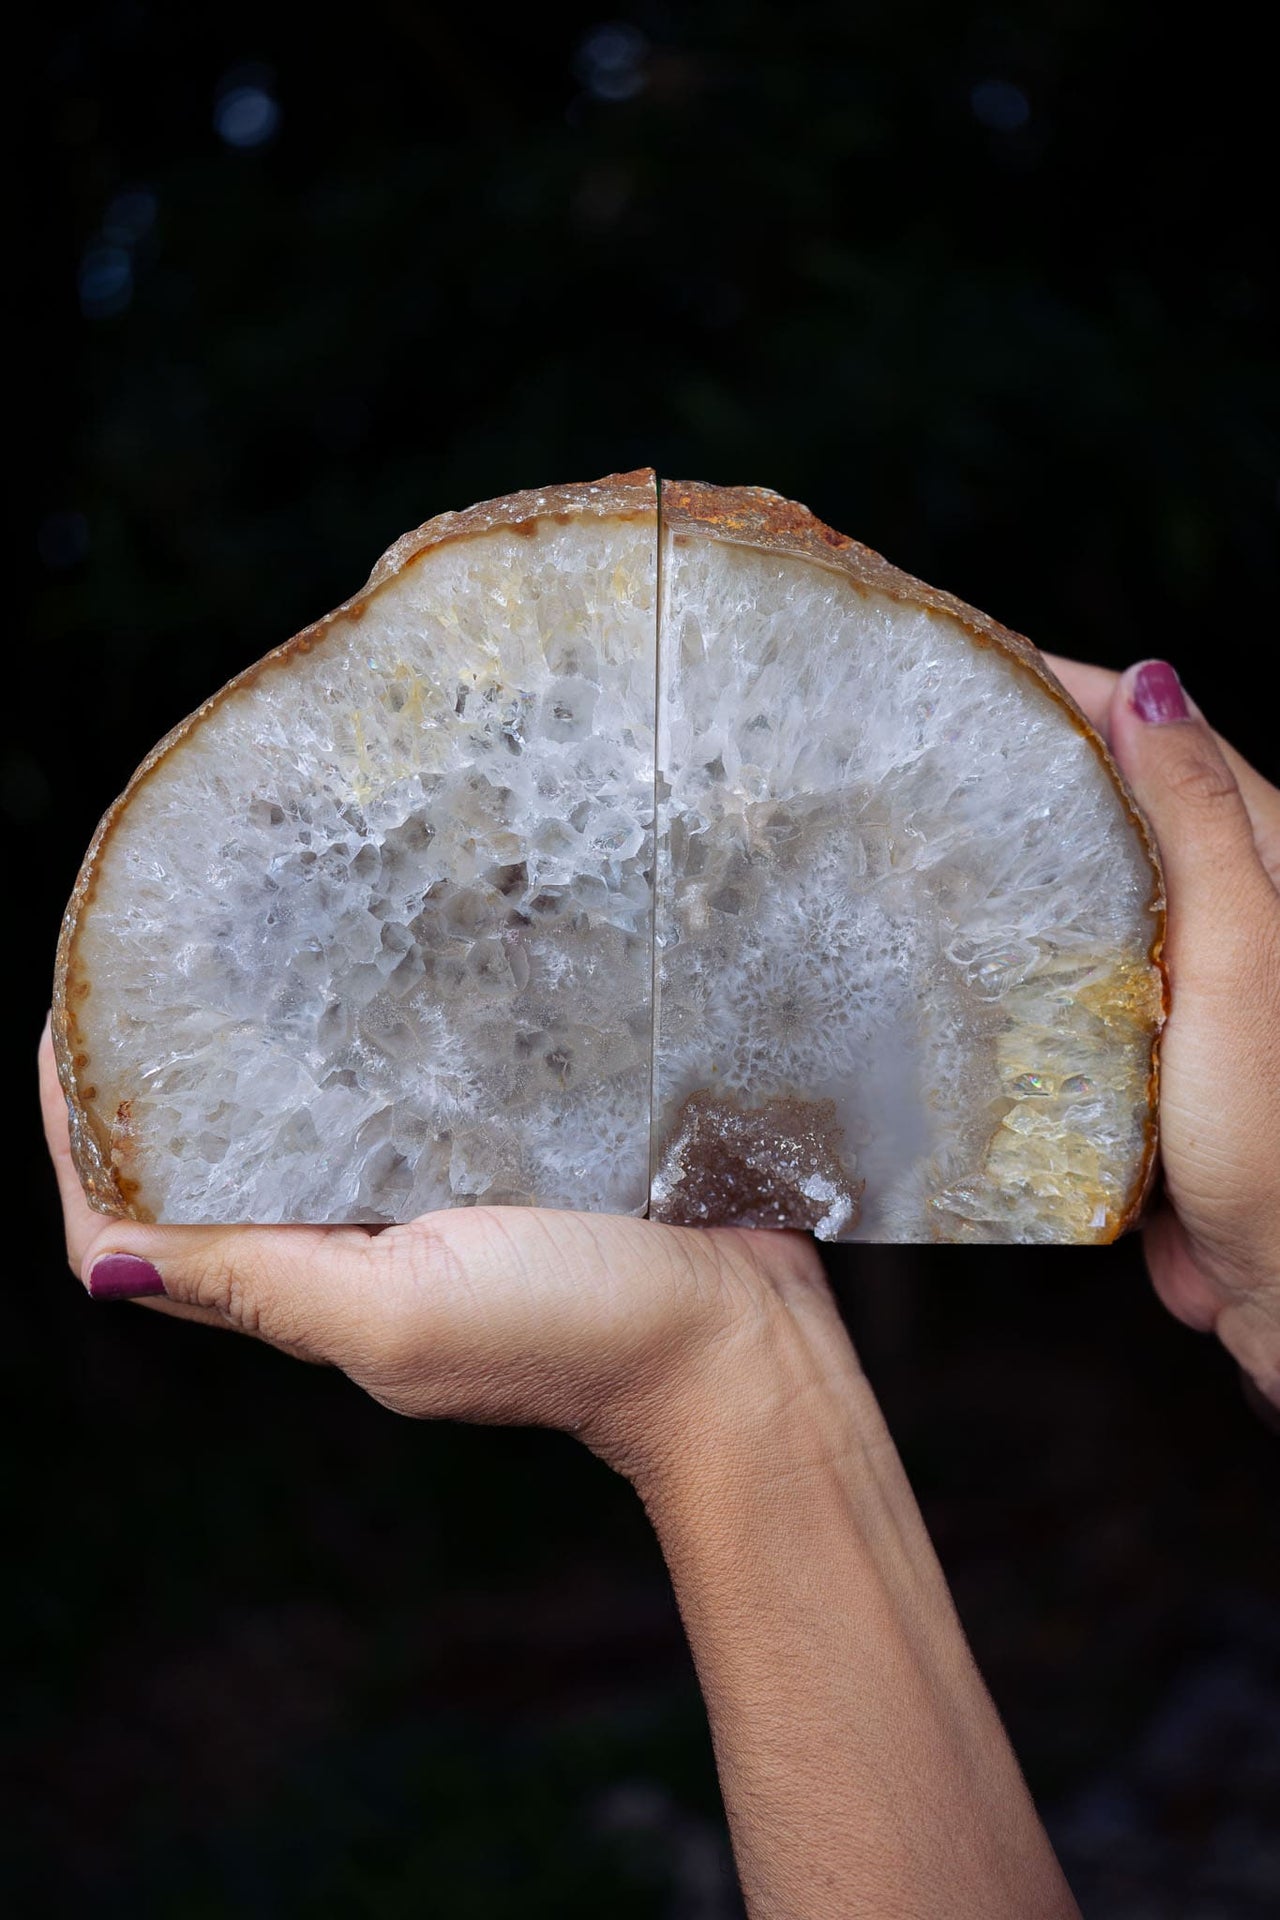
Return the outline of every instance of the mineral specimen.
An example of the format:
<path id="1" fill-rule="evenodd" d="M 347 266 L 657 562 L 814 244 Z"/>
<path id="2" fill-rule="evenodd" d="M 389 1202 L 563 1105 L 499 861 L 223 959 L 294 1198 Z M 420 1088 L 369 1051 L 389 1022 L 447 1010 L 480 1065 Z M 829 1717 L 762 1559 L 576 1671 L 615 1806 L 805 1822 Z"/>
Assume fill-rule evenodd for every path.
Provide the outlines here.
<path id="1" fill-rule="evenodd" d="M 1028 643 L 762 490 L 662 484 L 643 471 L 442 515 L 393 546 L 362 593 L 230 683 L 155 748 L 97 831 L 64 919 L 55 987 L 55 1037 L 78 1167 L 95 1206 L 161 1222 L 395 1222 L 449 1204 L 523 1204 L 635 1212 L 686 1223 L 805 1227 L 831 1239 L 1110 1240 L 1136 1212 L 1152 1163 L 1163 897 L 1152 843 L 1104 747 Z"/>

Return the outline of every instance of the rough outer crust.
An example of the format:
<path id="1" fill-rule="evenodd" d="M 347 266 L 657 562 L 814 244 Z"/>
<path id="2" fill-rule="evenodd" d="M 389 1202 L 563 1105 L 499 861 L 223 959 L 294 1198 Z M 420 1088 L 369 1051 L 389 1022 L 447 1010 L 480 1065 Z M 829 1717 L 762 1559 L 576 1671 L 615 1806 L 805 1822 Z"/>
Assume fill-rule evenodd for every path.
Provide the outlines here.
<path id="1" fill-rule="evenodd" d="M 640 469 L 585 483 L 521 492 L 437 516 L 399 538 L 378 561 L 364 587 L 358 593 L 241 672 L 181 721 L 151 750 L 99 824 L 83 862 L 62 921 L 55 966 L 52 1027 L 59 1078 L 67 1101 L 73 1157 L 89 1201 L 97 1210 L 149 1222 L 150 1213 L 136 1203 L 136 1186 L 114 1157 L 107 1118 L 96 1111 L 91 1061 L 77 1015 L 91 987 L 77 965 L 79 921 L 94 895 L 100 854 L 133 796 L 162 761 L 228 697 L 253 684 L 262 673 L 310 651 L 339 619 L 360 618 L 380 590 L 423 553 L 452 541 L 476 537 L 503 527 L 533 531 L 538 520 L 549 517 L 566 522 L 583 514 L 604 518 L 633 518 L 657 514 L 657 482 L 653 469 Z"/>
<path id="2" fill-rule="evenodd" d="M 1158 1142 L 1159 1033 L 1170 1004 L 1167 975 L 1161 959 L 1166 929 L 1166 900 L 1162 866 L 1154 836 L 1108 746 L 1031 641 L 950 594 L 897 569 L 876 552 L 825 525 L 805 507 L 763 487 L 732 488 L 663 479 L 659 487 L 662 526 L 677 542 L 690 535 L 700 535 L 755 549 L 799 558 L 842 574 L 858 591 L 878 593 L 898 602 L 950 617 L 962 626 L 977 645 L 996 648 L 1037 681 L 1065 710 L 1096 752 L 1123 801 L 1149 859 L 1153 878 L 1150 904 L 1155 930 L 1149 953 L 1162 982 L 1162 1015 L 1152 1034 L 1144 1156 L 1127 1205 L 1120 1212 L 1111 1240 L 1128 1230 L 1141 1214 L 1155 1178 Z"/>

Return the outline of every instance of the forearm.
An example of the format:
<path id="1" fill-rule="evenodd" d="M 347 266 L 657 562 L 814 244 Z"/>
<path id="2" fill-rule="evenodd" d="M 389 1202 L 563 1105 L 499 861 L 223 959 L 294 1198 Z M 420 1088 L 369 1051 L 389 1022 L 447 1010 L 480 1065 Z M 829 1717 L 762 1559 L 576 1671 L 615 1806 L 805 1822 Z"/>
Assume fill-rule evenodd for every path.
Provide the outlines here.
<path id="1" fill-rule="evenodd" d="M 989 1696 L 975 1667 L 895 1449 L 834 1309 L 816 1290 L 799 1317 L 788 1312 L 720 1356 L 717 1372 L 681 1405 L 677 1442 L 639 1478 L 668 1563 L 706 1699 L 740 1875 L 752 1920 L 852 1920 L 852 1915 L 936 1917 L 940 1920 L 1063 1920 L 1076 1912 Z"/>

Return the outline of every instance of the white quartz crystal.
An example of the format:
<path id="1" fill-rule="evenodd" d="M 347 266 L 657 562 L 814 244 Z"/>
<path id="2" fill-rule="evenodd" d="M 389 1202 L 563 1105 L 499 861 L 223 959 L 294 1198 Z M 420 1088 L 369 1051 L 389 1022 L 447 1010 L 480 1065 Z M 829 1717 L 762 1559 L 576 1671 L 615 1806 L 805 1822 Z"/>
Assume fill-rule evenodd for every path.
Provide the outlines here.
<path id="1" fill-rule="evenodd" d="M 144 769 L 92 849 L 64 929 L 55 1023 L 78 1160 L 95 1203 L 167 1222 L 395 1222 L 443 1205 L 526 1204 L 812 1228 L 822 1235 L 883 1241 L 1109 1239 L 1133 1206 L 1149 1156 L 1158 880 L 1127 800 L 1082 723 L 1010 652 L 982 642 L 945 608 L 874 590 L 818 559 L 675 523 L 660 538 L 651 479 L 611 505 L 581 490 L 391 551 L 368 592 L 220 695 Z"/>

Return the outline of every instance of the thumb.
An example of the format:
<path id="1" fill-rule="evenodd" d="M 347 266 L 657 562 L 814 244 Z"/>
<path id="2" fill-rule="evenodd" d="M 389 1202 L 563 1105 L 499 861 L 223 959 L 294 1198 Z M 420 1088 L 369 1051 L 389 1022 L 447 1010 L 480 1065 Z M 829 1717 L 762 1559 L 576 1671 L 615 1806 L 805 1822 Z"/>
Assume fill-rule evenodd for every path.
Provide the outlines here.
<path id="1" fill-rule="evenodd" d="M 1113 750 L 1155 832 L 1163 861 L 1168 899 L 1166 957 L 1172 1004 L 1161 1047 L 1161 1151 L 1166 1191 L 1177 1220 L 1153 1220 L 1147 1239 L 1148 1263 L 1165 1302 L 1193 1324 L 1214 1325 L 1226 1345 L 1259 1377 L 1273 1378 L 1280 1346 L 1280 1290 L 1275 1285 L 1280 1206 L 1275 1154 L 1280 1078 L 1280 901 L 1262 859 L 1236 773 L 1198 709 L 1188 700 L 1173 669 L 1162 661 L 1144 661 L 1126 671 L 1112 694 L 1108 729 Z"/>
<path id="2" fill-rule="evenodd" d="M 1220 986 L 1238 986 L 1223 979 L 1223 961 L 1234 948 L 1242 959 L 1257 933 L 1259 915 L 1269 918 L 1275 910 L 1275 892 L 1258 853 L 1250 816 L 1235 775 L 1209 725 L 1187 697 L 1172 666 L 1150 659 L 1127 669 L 1112 692 L 1108 728 L 1113 751 L 1155 833 L 1164 866 L 1169 906 L 1169 942 L 1166 955 L 1174 985 L 1211 985 L 1197 976 L 1209 966 Z"/>
<path id="3" fill-rule="evenodd" d="M 91 1215 L 92 1225 L 72 1256 L 91 1297 L 100 1300 L 148 1298 L 176 1314 L 251 1334 L 300 1357 L 335 1364 L 349 1371 L 386 1340 L 385 1322 L 396 1303 L 377 1238 L 358 1228 L 256 1227 L 157 1227 Z"/>

